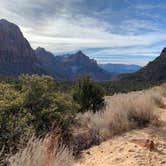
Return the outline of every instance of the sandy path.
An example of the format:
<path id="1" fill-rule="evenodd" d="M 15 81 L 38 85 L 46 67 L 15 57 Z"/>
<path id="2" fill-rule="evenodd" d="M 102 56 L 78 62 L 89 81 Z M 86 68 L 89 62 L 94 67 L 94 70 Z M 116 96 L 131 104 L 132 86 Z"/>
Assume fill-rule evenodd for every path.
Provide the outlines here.
<path id="1" fill-rule="evenodd" d="M 166 166 L 166 110 L 159 110 L 160 112 L 162 123 L 161 127 L 158 128 L 150 127 L 143 129 L 134 130 L 104 142 L 98 146 L 92 147 L 91 149 L 84 151 L 82 156 L 84 156 L 73 166 Z M 155 150 L 151 151 L 151 152 L 148 150 L 144 148 L 138 146 L 130 142 L 131 139 L 143 139 L 151 139 L 154 141 L 155 145 Z"/>

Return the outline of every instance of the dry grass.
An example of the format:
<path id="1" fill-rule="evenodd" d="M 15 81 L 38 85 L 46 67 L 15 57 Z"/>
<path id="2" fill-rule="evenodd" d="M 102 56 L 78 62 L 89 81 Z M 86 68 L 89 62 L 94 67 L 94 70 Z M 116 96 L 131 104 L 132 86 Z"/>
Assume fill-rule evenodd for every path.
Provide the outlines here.
<path id="1" fill-rule="evenodd" d="M 51 136 L 53 135 L 49 136 L 48 136 L 44 139 L 38 139 L 34 137 L 31 138 L 28 143 L 26 148 L 22 150 L 21 150 L 16 154 L 8 158 L 7 163 L 7 165 L 12 166 L 70 166 L 73 162 L 73 158 L 72 154 L 66 147 L 62 146 L 59 145 L 58 137 L 56 136 Z"/>
<path id="2" fill-rule="evenodd" d="M 90 112 L 90 111 L 84 114 L 79 114 L 77 117 L 77 121 L 79 121 L 82 128 L 86 128 L 90 130 L 98 131 L 100 139 L 100 140 L 104 140 L 118 134 L 120 134 L 126 131 L 136 128 L 144 127 L 150 124 L 155 125 L 159 125 L 159 122 L 157 114 L 157 107 L 164 107 L 164 104 L 162 99 L 164 94 L 163 87 L 164 86 L 160 87 L 156 87 L 145 91 L 132 92 L 127 94 L 117 94 L 113 96 L 107 97 L 106 98 L 106 107 L 104 111 L 102 112 L 94 114 Z"/>

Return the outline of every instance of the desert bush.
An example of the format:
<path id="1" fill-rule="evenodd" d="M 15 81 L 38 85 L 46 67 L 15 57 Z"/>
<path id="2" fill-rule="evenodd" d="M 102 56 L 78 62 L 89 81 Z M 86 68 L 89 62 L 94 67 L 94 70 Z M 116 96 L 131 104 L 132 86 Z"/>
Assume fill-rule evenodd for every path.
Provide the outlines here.
<path id="1" fill-rule="evenodd" d="M 74 156 L 78 156 L 82 150 L 88 149 L 89 148 L 93 145 L 99 145 L 101 139 L 100 138 L 99 131 L 98 131 L 94 129 L 89 129 L 91 130 L 87 130 L 80 132 L 76 132 L 72 134 L 72 139 L 70 141 L 71 146 L 72 144 L 73 154 Z"/>
<path id="2" fill-rule="evenodd" d="M 159 108 L 164 108 L 165 107 L 164 96 L 165 98 L 166 89 L 164 89 L 162 85 L 161 86 L 157 86 L 152 88 L 147 91 L 144 92 L 147 92 L 151 97 L 151 98 L 156 106 L 161 107 Z"/>
<path id="3" fill-rule="evenodd" d="M 89 110 L 95 113 L 96 112 L 102 109 L 103 106 L 104 108 L 104 91 L 101 86 L 97 84 L 90 80 L 91 79 L 87 76 L 85 76 L 80 79 L 80 81 L 79 79 L 74 90 L 73 97 L 74 100 L 79 104 L 81 108 L 80 107 L 80 112 L 85 112 Z"/>
<path id="4" fill-rule="evenodd" d="M 85 112 L 87 113 L 77 115 L 77 121 L 80 121 L 80 126 L 82 126 L 82 128 L 86 128 L 90 130 L 100 131 L 99 132 L 99 136 L 101 140 L 106 139 L 115 135 L 120 134 L 126 131 L 136 128 L 144 127 L 150 124 L 156 125 L 155 124 L 155 123 L 158 118 L 156 113 L 155 110 L 158 105 L 157 103 L 159 99 L 152 92 L 148 91 L 141 91 L 137 92 L 133 92 L 126 94 L 119 94 L 109 97 L 105 97 L 106 105 L 105 109 L 103 113 L 99 113 Z"/>

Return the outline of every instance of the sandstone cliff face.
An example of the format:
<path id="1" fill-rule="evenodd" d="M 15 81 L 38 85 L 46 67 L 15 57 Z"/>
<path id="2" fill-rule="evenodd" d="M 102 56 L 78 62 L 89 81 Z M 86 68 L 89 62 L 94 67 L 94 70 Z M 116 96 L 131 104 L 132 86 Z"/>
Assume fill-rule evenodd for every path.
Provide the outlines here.
<path id="1" fill-rule="evenodd" d="M 35 73 L 39 74 L 43 72 L 42 71 L 40 68 L 40 66 L 36 59 L 35 54 L 33 50 L 27 40 L 25 39 L 18 26 L 3 19 L 1 20 L 0 21 L 0 74 L 3 75 L 18 75 L 22 73 L 27 73 L 31 74 Z"/>

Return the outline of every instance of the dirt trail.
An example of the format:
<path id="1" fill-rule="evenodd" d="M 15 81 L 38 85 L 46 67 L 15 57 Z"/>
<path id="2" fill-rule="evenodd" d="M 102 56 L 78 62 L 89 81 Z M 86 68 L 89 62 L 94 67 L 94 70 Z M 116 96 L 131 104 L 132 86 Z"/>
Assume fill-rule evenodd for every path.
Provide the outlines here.
<path id="1" fill-rule="evenodd" d="M 88 150 L 84 151 L 81 159 L 77 161 L 77 163 L 73 166 L 166 166 L 166 110 L 162 109 L 159 112 L 161 119 L 162 123 L 160 127 L 150 127 L 142 129 L 134 130 L 131 131 L 123 134 L 123 135 L 115 137 L 114 138 L 102 143 L 98 146 L 95 146 Z M 155 149 L 152 151 L 150 151 L 135 144 L 129 141 L 133 139 L 150 139 L 154 141 L 155 145 Z"/>

